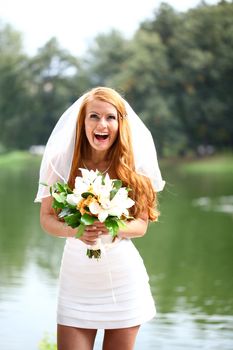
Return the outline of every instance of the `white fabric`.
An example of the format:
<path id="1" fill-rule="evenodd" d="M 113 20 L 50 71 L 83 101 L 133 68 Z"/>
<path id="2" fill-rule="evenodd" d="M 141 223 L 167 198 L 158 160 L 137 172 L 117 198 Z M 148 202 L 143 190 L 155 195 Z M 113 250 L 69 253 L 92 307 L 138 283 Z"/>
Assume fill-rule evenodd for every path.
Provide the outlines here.
<path id="1" fill-rule="evenodd" d="M 162 179 L 161 174 L 159 167 L 157 158 L 157 154 L 153 139 L 151 133 L 142 121 L 133 110 L 129 104 L 125 101 L 127 116 L 130 125 L 135 162 L 135 166 L 137 173 L 145 175 L 150 178 L 153 184 L 156 191 L 158 192 L 163 190 L 165 183 Z"/>
<path id="2" fill-rule="evenodd" d="M 68 182 L 74 149 L 77 118 L 81 104 L 85 95 L 83 95 L 70 107 L 65 111 L 58 121 L 53 130 L 47 143 L 43 157 L 40 169 L 39 186 L 35 202 L 41 202 L 41 199 L 50 195 L 48 187 L 57 181 Z M 155 146 L 150 132 L 141 120 L 126 101 L 124 101 L 126 106 L 127 116 L 131 130 L 136 172 L 140 173 L 150 178 L 157 192 L 162 191 L 166 181 L 162 180 L 162 179 L 158 163 Z M 46 187 L 41 183 L 49 185 Z"/>
<path id="3" fill-rule="evenodd" d="M 119 241 L 108 249 L 106 251 L 99 260 L 87 258 L 86 253 L 87 246 L 80 240 L 70 238 L 67 239 L 64 251 L 60 273 L 60 284 L 58 301 L 57 320 L 58 324 L 76 327 L 95 329 L 112 329 L 136 326 L 148 321 L 154 317 L 156 312 L 153 298 L 151 294 L 148 275 L 144 266 L 143 261 L 131 240 L 123 240 Z"/>

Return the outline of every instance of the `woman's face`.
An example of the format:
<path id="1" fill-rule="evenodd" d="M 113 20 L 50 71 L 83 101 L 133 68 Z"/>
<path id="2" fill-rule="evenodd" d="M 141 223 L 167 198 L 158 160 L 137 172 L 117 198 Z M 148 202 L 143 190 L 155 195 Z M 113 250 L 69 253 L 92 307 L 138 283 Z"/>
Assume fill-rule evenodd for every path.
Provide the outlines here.
<path id="1" fill-rule="evenodd" d="M 85 124 L 85 130 L 87 138 L 92 149 L 99 152 L 108 151 L 115 141 L 118 134 L 118 120 L 117 109 L 111 104 L 107 102 L 101 101 L 96 99 L 89 102 L 86 107 Z"/>

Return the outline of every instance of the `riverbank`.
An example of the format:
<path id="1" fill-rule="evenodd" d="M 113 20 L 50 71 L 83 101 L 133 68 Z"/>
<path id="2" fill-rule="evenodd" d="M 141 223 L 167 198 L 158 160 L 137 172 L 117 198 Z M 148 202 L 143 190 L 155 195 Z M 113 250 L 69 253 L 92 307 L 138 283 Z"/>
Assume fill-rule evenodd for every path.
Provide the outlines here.
<path id="1" fill-rule="evenodd" d="M 221 154 L 217 154 L 210 157 L 194 158 L 166 158 L 159 160 L 160 166 L 162 168 L 174 167 L 182 172 L 189 173 L 199 173 L 203 174 L 214 173 L 233 173 L 233 153 L 225 153 Z M 25 163 L 32 162 L 39 165 L 41 160 L 41 155 L 34 155 L 26 151 L 14 151 L 4 154 L 0 155 L 0 168 L 4 167 L 13 169 L 14 168 L 19 168 L 25 165 Z"/>
<path id="2" fill-rule="evenodd" d="M 233 153 L 225 153 L 221 154 L 217 154 L 212 156 L 207 157 L 195 158 L 177 158 L 161 159 L 160 164 L 161 168 L 168 168 L 173 167 L 179 171 L 183 173 L 194 174 L 233 174 Z"/>
<path id="3" fill-rule="evenodd" d="M 26 151 L 11 151 L 13 152 L 5 153 L 0 155 L 0 169 L 4 168 L 17 169 L 22 168 L 26 163 L 30 163 L 32 162 L 35 164 L 40 164 L 41 158 L 41 156 L 33 155 Z"/>

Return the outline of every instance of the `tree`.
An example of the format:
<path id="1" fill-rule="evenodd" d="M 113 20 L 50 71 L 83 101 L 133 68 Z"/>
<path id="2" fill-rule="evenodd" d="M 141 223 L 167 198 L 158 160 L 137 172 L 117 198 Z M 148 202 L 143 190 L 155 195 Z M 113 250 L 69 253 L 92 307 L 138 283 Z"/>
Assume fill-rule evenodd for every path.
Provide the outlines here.
<path id="1" fill-rule="evenodd" d="M 79 68 L 79 64 L 78 60 L 65 50 L 59 47 L 59 44 L 55 38 L 51 38 L 44 46 L 38 50 L 38 54 L 31 59 L 28 66 L 31 76 L 31 80 L 29 83 L 28 81 L 31 101 L 30 112 L 31 122 L 29 126 L 29 131 L 31 135 L 31 141 L 37 144 L 45 143 L 49 136 L 56 122 L 63 111 L 71 102 L 71 99 L 75 92 L 70 90 L 73 88 L 72 83 L 72 78 L 77 72 Z"/>
<path id="2" fill-rule="evenodd" d="M 26 68 L 28 58 L 23 52 L 22 39 L 21 34 L 13 29 L 10 25 L 0 23 L 0 100 L 0 134 L 1 144 L 8 147 L 12 147 L 16 145 L 20 147 L 22 141 L 18 131 L 21 125 L 27 117 L 27 111 L 25 107 L 28 100 L 26 82 L 28 75 Z"/>
<path id="3" fill-rule="evenodd" d="M 222 2 L 222 3 L 216 6 L 207 6 L 203 5 L 196 9 L 188 11 L 185 15 L 181 24 L 176 30 L 173 37 L 169 42 L 170 60 L 170 66 L 173 73 L 174 84 L 173 85 L 173 92 L 176 97 L 176 107 L 177 117 L 181 120 L 184 132 L 187 136 L 188 143 L 187 147 L 195 148 L 200 144 L 206 145 L 211 144 L 218 148 L 232 146 L 233 127 L 231 121 L 232 100 L 231 96 L 233 86 L 232 81 L 233 65 L 232 67 L 233 51 L 232 47 L 233 39 L 233 25 L 232 21 L 233 9 L 232 4 Z"/>
<path id="4" fill-rule="evenodd" d="M 167 60 L 167 50 L 158 33 L 150 32 L 144 29 L 139 29 L 136 33 L 129 46 L 129 50 L 130 54 L 127 60 L 124 64 L 124 70 L 119 71 L 113 78 L 113 85 L 121 88 L 124 92 L 127 99 L 132 105 L 135 110 L 144 121 L 150 129 L 155 140 L 160 154 L 163 154 L 169 137 L 175 137 L 175 124 L 171 112 L 170 105 L 172 102 L 172 97 L 166 95 L 167 86 L 169 83 L 170 70 Z M 173 124 L 173 133 L 171 134 L 168 125 Z"/>
<path id="5" fill-rule="evenodd" d="M 91 78 L 92 85 L 94 86 L 101 85 L 112 86 L 112 81 L 113 77 L 121 71 L 124 67 L 125 62 L 129 56 L 128 41 L 124 39 L 120 32 L 113 30 L 106 34 L 101 34 L 97 36 L 91 46 L 89 47 L 86 61 L 84 63 L 87 70 L 87 74 L 89 74 Z"/>
<path id="6" fill-rule="evenodd" d="M 233 10 L 233 4 L 223 1 L 216 6 L 208 6 L 203 2 L 200 6 L 185 13 L 176 13 L 168 4 L 163 4 L 155 14 L 154 19 L 144 22 L 141 27 L 152 35 L 157 32 L 166 48 L 166 57 L 170 73 L 164 91 L 165 96 L 172 102 L 168 107 L 171 111 L 174 120 L 179 121 L 179 133 L 182 138 L 181 146 L 186 149 L 195 149 L 201 144 L 206 145 L 210 144 L 219 149 L 228 146 L 232 147 L 233 137 L 233 126 L 231 122 L 232 100 L 232 88 L 233 24 L 232 20 Z M 164 129 L 165 135 L 167 139 L 167 133 Z M 173 137 L 172 143 L 175 141 Z"/>

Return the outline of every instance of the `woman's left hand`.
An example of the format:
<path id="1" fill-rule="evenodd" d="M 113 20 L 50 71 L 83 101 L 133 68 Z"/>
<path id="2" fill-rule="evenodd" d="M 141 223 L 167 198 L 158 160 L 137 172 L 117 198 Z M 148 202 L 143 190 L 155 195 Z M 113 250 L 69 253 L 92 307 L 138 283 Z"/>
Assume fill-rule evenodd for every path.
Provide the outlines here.
<path id="1" fill-rule="evenodd" d="M 105 224 L 98 221 L 95 221 L 93 225 L 98 234 L 98 236 L 103 235 L 109 234 L 109 232 L 105 225 L 103 225 Z"/>
<path id="2" fill-rule="evenodd" d="M 82 235 L 79 239 L 85 243 L 85 244 L 94 245 L 97 243 L 97 239 L 102 235 L 106 235 L 110 233 L 109 232 L 103 223 L 97 221 L 92 224 L 94 225 L 87 225 Z"/>

